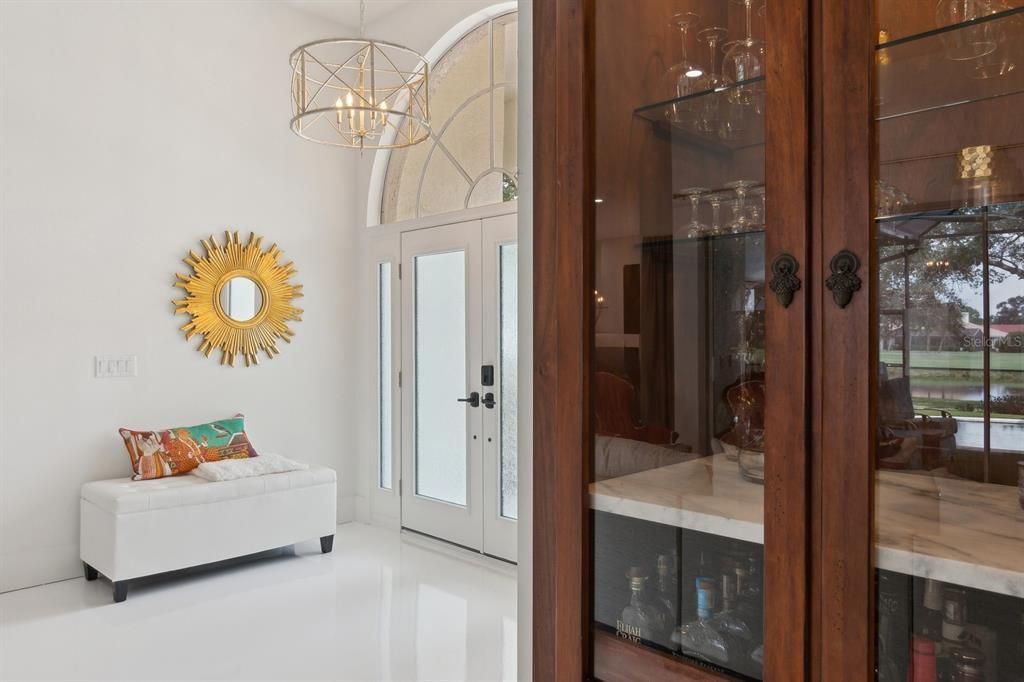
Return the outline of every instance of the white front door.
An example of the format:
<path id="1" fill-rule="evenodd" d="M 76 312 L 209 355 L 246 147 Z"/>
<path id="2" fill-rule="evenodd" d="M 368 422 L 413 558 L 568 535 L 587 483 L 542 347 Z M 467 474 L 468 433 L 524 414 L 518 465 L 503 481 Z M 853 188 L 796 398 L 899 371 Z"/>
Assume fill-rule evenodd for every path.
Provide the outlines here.
<path id="1" fill-rule="evenodd" d="M 480 551 L 514 561 L 516 557 L 516 308 L 516 276 L 515 215 L 464 222 L 402 234 L 402 526 Z"/>

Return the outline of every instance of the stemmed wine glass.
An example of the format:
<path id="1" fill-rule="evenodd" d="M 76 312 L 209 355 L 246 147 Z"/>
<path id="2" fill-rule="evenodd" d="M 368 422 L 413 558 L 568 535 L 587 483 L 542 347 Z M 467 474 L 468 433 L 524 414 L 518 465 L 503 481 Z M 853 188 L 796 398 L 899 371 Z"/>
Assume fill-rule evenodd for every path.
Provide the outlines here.
<path id="1" fill-rule="evenodd" d="M 686 235 L 689 238 L 695 238 L 700 236 L 707 230 L 707 226 L 699 221 L 699 207 L 701 196 L 709 192 L 709 188 L 699 187 L 692 187 L 681 190 L 680 194 L 689 198 L 691 206 L 691 220 L 686 226 L 687 230 Z"/>
<path id="2" fill-rule="evenodd" d="M 725 27 L 713 26 L 701 30 L 697 35 L 697 39 L 708 46 L 708 66 L 709 70 L 706 75 L 705 86 L 707 90 L 713 90 L 728 84 L 727 80 L 717 67 L 717 58 L 718 46 L 728 33 Z M 723 115 L 720 98 L 715 95 L 704 97 L 705 102 L 700 123 L 701 132 L 709 133 L 716 132 Z"/>
<path id="3" fill-rule="evenodd" d="M 746 210 L 746 197 L 750 188 L 758 184 L 756 182 L 748 180 L 737 180 L 732 182 L 726 183 L 725 187 L 732 190 L 735 195 L 733 220 L 729 224 L 730 231 L 734 233 L 738 233 L 746 231 L 750 226 L 751 222 Z"/>
<path id="4" fill-rule="evenodd" d="M 745 14 L 746 37 L 726 44 L 723 70 L 726 77 L 734 84 L 762 76 L 764 63 L 764 42 L 753 38 L 752 31 L 752 22 L 753 0 L 733 0 L 734 3 L 743 5 Z M 757 104 L 757 93 L 754 85 L 745 85 L 730 91 L 732 100 L 746 106 L 751 106 Z"/>
<path id="5" fill-rule="evenodd" d="M 753 229 L 765 228 L 766 218 L 765 193 L 765 186 L 761 185 L 751 189 L 748 194 L 754 197 L 754 202 L 750 209 L 750 219 Z"/>
<path id="6" fill-rule="evenodd" d="M 712 209 L 712 222 L 710 232 L 710 234 L 715 236 L 723 234 L 723 231 L 720 222 L 720 211 L 721 203 L 724 197 L 721 193 L 717 193 L 708 195 L 707 199 Z"/>
<path id="7" fill-rule="evenodd" d="M 955 61 L 970 61 L 982 59 L 996 51 L 1000 45 L 995 34 L 999 26 L 993 26 L 994 21 L 981 23 L 944 32 L 941 37 L 948 59 Z M 939 0 L 936 9 L 936 24 L 940 28 L 968 22 L 997 12 L 994 0 Z"/>
<path id="8" fill-rule="evenodd" d="M 667 73 L 668 87 L 672 97 L 682 98 L 706 90 L 706 70 L 700 65 L 690 60 L 687 55 L 687 42 L 688 30 L 699 24 L 700 16 L 692 12 L 682 12 L 673 16 L 671 24 L 680 31 L 682 54 L 681 61 L 670 68 Z M 675 123 L 693 122 L 698 114 L 693 102 L 685 101 L 675 103 L 666 114 Z"/>

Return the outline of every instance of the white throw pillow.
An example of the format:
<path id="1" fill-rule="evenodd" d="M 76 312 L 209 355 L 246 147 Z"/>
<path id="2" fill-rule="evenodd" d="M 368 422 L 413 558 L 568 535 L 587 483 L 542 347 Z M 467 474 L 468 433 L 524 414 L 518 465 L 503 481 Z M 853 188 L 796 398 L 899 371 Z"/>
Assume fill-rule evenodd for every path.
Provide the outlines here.
<path id="1" fill-rule="evenodd" d="M 279 455 L 270 453 L 264 453 L 257 456 L 244 459 L 227 459 L 218 461 L 202 463 L 190 473 L 210 481 L 225 481 L 276 473 L 308 469 L 308 465 L 291 460 Z"/>

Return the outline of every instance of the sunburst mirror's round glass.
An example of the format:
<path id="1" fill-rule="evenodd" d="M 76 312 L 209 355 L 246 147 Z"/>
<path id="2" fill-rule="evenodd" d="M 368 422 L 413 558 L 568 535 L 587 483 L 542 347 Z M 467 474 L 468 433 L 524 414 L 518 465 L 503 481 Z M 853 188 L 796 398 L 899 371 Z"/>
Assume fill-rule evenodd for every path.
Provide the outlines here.
<path id="1" fill-rule="evenodd" d="M 247 322 L 253 319 L 260 311 L 263 305 L 263 297 L 261 289 L 252 279 L 242 276 L 232 277 L 220 290 L 220 305 L 225 314 L 233 320 L 239 322 Z"/>

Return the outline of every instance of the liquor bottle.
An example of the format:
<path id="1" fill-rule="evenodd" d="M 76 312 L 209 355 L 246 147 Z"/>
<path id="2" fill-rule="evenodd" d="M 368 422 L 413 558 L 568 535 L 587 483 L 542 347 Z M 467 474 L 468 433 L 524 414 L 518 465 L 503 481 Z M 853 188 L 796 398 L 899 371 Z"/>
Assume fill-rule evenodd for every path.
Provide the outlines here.
<path id="1" fill-rule="evenodd" d="M 746 560 L 735 568 L 737 597 L 737 613 L 750 628 L 755 642 L 763 642 L 763 608 L 761 574 L 758 561 L 754 553 L 748 553 Z"/>
<path id="2" fill-rule="evenodd" d="M 953 682 L 956 678 L 953 655 L 965 644 L 962 640 L 966 625 L 966 590 L 953 586 L 945 586 L 942 591 L 943 595 L 942 620 L 940 626 L 941 635 L 937 642 L 936 656 L 939 682 Z"/>
<path id="3" fill-rule="evenodd" d="M 942 629 L 942 637 L 944 642 L 955 644 L 961 640 L 967 623 L 967 594 L 963 588 L 952 586 L 946 586 L 944 593 L 944 599 Z"/>
<path id="4" fill-rule="evenodd" d="M 729 664 L 735 671 L 746 673 L 751 672 L 749 658 L 754 648 L 753 636 L 749 627 L 736 612 L 735 608 L 736 598 L 736 581 L 735 574 L 724 573 L 721 578 L 722 609 L 711 617 L 709 625 L 725 637 L 729 651 L 730 659 Z"/>
<path id="5" fill-rule="evenodd" d="M 877 666 L 876 677 L 879 682 L 903 682 L 907 679 L 906 668 L 906 658 L 910 650 L 910 631 L 908 607 L 910 603 L 907 597 L 908 589 L 908 577 L 885 571 L 879 571 L 878 578 L 877 640 Z"/>
<path id="6" fill-rule="evenodd" d="M 997 650 L 998 635 L 994 629 L 978 623 L 968 623 L 963 630 L 960 641 L 963 648 L 981 654 L 984 671 L 984 680 L 999 680 L 998 649 Z"/>
<path id="7" fill-rule="evenodd" d="M 980 651 L 967 647 L 961 647 L 953 653 L 952 660 L 955 673 L 953 682 L 985 682 L 987 678 L 985 674 L 985 657 Z"/>
<path id="8" fill-rule="evenodd" d="M 738 638 L 748 643 L 752 642 L 753 637 L 749 627 L 736 612 L 736 580 L 735 575 L 723 574 L 721 578 L 721 587 L 722 607 L 720 611 L 712 616 L 710 625 L 724 634 Z"/>
<path id="9" fill-rule="evenodd" d="M 678 623 L 678 591 L 675 573 L 676 569 L 670 556 L 662 554 L 658 556 L 656 567 L 657 573 L 657 589 L 653 599 L 663 612 L 667 631 L 670 633 Z"/>
<path id="10" fill-rule="evenodd" d="M 697 579 L 703 578 L 714 581 L 714 577 L 715 573 L 712 564 L 709 552 L 702 550 L 699 555 L 699 565 L 697 571 Z"/>
<path id="11" fill-rule="evenodd" d="M 617 624 L 617 635 L 635 643 L 643 641 L 655 642 L 663 632 L 665 624 L 661 613 L 654 604 L 649 601 L 646 594 L 646 586 L 647 578 L 639 568 L 633 567 L 626 574 L 631 592 L 629 604 L 624 608 Z"/>
<path id="12" fill-rule="evenodd" d="M 924 594 L 920 619 L 919 635 L 938 643 L 942 641 L 943 619 L 943 584 L 939 581 L 932 579 L 924 579 Z"/>
<path id="13" fill-rule="evenodd" d="M 672 638 L 679 645 L 685 654 L 711 662 L 723 665 L 728 664 L 730 660 L 728 645 L 724 636 L 709 625 L 715 606 L 715 584 L 713 580 L 705 577 L 699 577 L 695 580 L 697 595 L 697 619 L 682 626 L 673 633 Z"/>
<path id="14" fill-rule="evenodd" d="M 938 678 L 936 663 L 936 644 L 931 639 L 915 635 L 912 640 L 910 670 L 908 676 L 909 682 L 937 682 Z"/>

